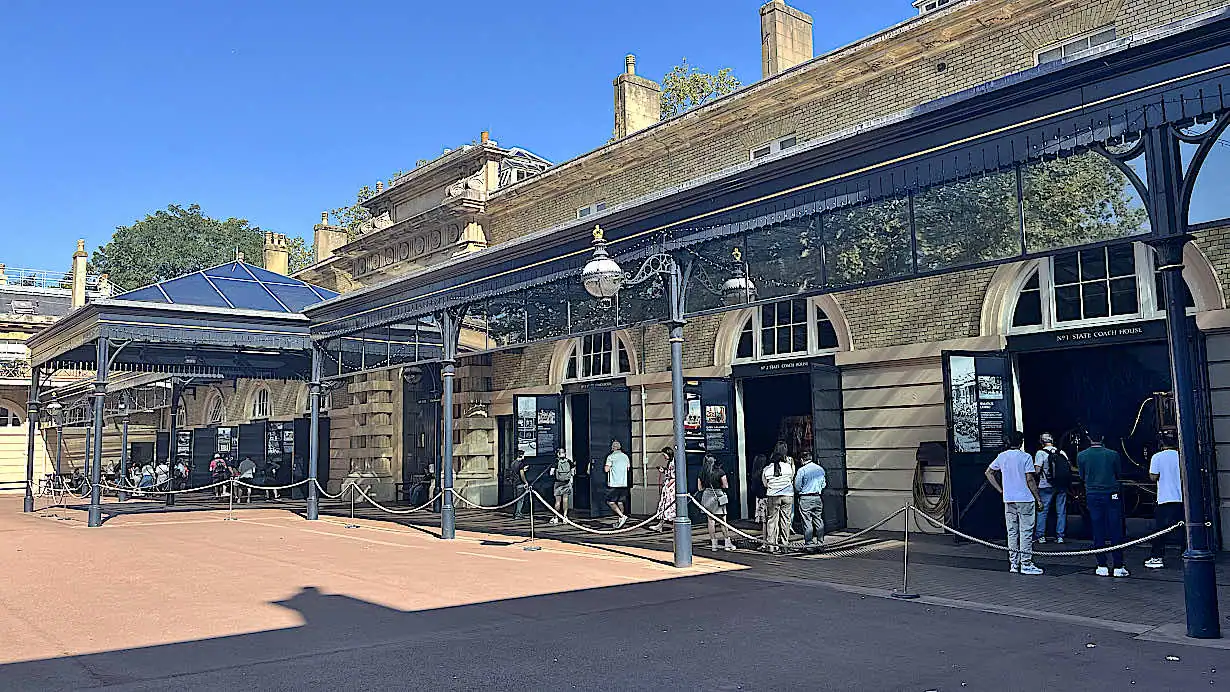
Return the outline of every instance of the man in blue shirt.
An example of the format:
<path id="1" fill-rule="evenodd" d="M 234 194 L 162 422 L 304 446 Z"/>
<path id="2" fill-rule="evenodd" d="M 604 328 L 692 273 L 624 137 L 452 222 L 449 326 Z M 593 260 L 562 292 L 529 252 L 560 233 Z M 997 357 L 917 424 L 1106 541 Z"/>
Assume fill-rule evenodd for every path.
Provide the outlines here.
<path id="1" fill-rule="evenodd" d="M 803 527 L 804 543 L 803 552 L 808 553 L 816 553 L 823 547 L 824 529 L 822 492 L 826 486 L 826 477 L 824 469 L 813 460 L 811 451 L 803 451 L 800 456 L 800 466 L 794 478 L 794 484 L 798 497 L 798 506 Z"/>
<path id="2" fill-rule="evenodd" d="M 1091 446 L 1077 454 L 1078 470 L 1086 489 L 1086 502 L 1090 517 L 1094 549 L 1121 543 L 1123 539 L 1123 510 L 1120 490 L 1121 458 L 1118 452 L 1104 447 L 1102 433 L 1090 433 Z M 1128 577 L 1130 572 L 1125 568 L 1122 549 L 1109 552 L 1115 577 Z M 1107 567 L 1107 553 L 1098 553 L 1096 575 L 1107 576 L 1112 573 Z"/>

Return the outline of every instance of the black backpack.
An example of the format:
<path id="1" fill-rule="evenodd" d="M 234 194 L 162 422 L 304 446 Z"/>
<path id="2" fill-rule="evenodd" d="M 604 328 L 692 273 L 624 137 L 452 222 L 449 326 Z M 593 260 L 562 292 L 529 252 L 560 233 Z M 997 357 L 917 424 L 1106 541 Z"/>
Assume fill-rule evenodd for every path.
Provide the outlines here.
<path id="1" fill-rule="evenodd" d="M 1046 479 L 1053 488 L 1062 489 L 1066 489 L 1070 486 L 1072 474 L 1070 464 L 1068 459 L 1060 450 L 1056 449 L 1055 451 L 1048 451 L 1046 474 Z"/>

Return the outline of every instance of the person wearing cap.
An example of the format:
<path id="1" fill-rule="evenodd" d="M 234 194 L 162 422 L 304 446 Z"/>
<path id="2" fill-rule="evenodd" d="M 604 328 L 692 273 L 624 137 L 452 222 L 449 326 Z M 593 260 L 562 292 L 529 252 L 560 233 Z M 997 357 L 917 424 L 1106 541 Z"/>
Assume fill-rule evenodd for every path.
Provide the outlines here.
<path id="1" fill-rule="evenodd" d="M 1046 543 L 1047 539 L 1045 535 L 1048 517 L 1053 507 L 1056 513 L 1056 543 L 1064 543 L 1066 534 L 1068 484 L 1071 472 L 1058 467 L 1062 465 L 1070 468 L 1070 463 L 1065 452 L 1057 448 L 1051 433 L 1045 432 L 1040 436 L 1039 441 L 1041 446 L 1035 454 L 1035 466 L 1037 473 L 1039 492 L 1042 504 L 1035 527 L 1035 542 Z"/>

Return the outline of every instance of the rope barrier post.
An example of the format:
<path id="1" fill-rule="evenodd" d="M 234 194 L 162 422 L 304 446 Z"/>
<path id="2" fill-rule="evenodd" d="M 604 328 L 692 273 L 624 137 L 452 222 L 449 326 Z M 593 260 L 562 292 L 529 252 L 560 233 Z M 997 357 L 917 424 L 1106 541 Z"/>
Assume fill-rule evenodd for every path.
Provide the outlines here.
<path id="1" fill-rule="evenodd" d="M 919 595 L 915 593 L 911 593 L 909 589 L 908 572 L 909 538 L 910 533 L 909 528 L 910 519 L 916 510 L 912 505 L 906 505 L 903 509 L 903 523 L 904 527 L 903 538 L 903 580 L 901 592 L 895 591 L 890 595 L 894 598 L 906 600 L 918 599 Z"/>
<path id="2" fill-rule="evenodd" d="M 538 551 L 542 548 L 535 544 L 536 537 L 535 532 L 535 523 L 534 508 L 536 493 L 532 493 L 532 486 L 531 486 L 529 498 L 529 513 L 531 534 L 529 544 L 522 548 L 525 551 Z"/>
<path id="3" fill-rule="evenodd" d="M 354 523 L 355 495 L 357 484 L 352 482 L 349 486 L 350 506 L 350 516 L 351 522 L 345 525 L 345 528 L 352 529 L 360 528 L 358 527 L 360 526 Z"/>
<path id="4" fill-rule="evenodd" d="M 227 480 L 229 484 L 228 493 L 228 515 L 223 521 L 234 521 L 235 519 L 233 513 L 234 497 L 236 489 L 236 481 L 232 478 Z"/>

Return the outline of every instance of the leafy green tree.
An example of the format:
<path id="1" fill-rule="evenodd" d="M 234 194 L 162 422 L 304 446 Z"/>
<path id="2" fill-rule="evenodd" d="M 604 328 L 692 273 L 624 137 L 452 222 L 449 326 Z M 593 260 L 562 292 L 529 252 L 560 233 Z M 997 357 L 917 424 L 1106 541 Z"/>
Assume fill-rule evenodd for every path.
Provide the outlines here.
<path id="1" fill-rule="evenodd" d="M 730 68 L 723 68 L 715 73 L 707 73 L 689 64 L 685 56 L 680 64 L 672 68 L 663 78 L 660 108 L 661 119 L 665 119 L 678 115 L 726 94 L 733 92 L 741 86 L 741 81 L 735 76 Z"/>
<path id="2" fill-rule="evenodd" d="M 295 236 L 288 239 L 289 261 L 289 272 L 292 274 L 314 263 L 315 261 L 315 254 L 314 243 L 310 244 L 302 237 Z"/>
<path id="3" fill-rule="evenodd" d="M 119 226 L 108 243 L 94 251 L 90 265 L 93 273 L 108 273 L 114 285 L 129 290 L 233 260 L 237 250 L 242 252 L 249 262 L 259 262 L 262 257 L 265 233 L 245 219 L 230 218 L 221 220 L 206 216 L 198 205 L 181 206 L 173 204 L 127 226 Z"/>

